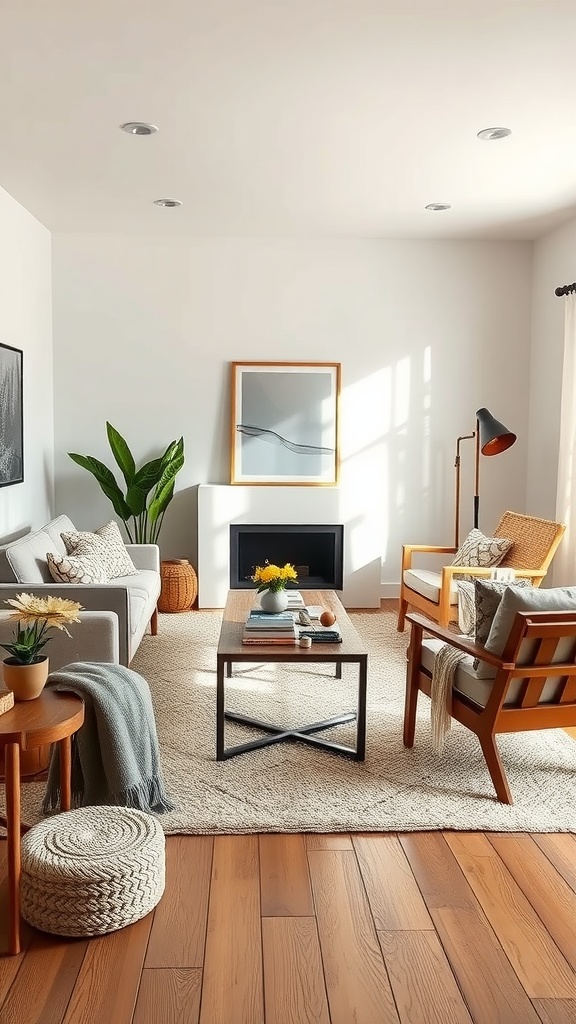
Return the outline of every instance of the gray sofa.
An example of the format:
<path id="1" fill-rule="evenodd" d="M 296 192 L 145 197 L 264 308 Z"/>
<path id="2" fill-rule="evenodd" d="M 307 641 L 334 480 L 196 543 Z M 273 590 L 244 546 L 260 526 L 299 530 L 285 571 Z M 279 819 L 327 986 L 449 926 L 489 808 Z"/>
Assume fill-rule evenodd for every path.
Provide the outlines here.
<path id="1" fill-rule="evenodd" d="M 4 602 L 22 592 L 63 597 L 79 602 L 85 610 L 80 613 L 81 622 L 70 627 L 72 638 L 55 629 L 44 652 L 49 656 L 51 670 L 76 660 L 112 662 L 129 665 L 149 624 L 154 635 L 157 627 L 156 608 L 161 586 L 159 549 L 157 545 L 125 545 L 138 573 L 134 575 L 119 577 L 106 584 L 65 584 L 53 582 L 49 572 L 46 557 L 48 551 L 66 554 L 60 533 L 75 531 L 75 526 L 67 516 L 61 514 L 42 528 L 0 549 L 0 642 L 9 641 L 16 623 L 8 619 L 10 609 Z"/>

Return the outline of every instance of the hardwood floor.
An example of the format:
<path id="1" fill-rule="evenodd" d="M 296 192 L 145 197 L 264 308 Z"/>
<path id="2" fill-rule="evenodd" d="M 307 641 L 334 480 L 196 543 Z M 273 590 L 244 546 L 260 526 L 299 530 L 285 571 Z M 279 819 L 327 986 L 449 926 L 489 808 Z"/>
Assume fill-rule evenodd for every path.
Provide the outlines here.
<path id="1" fill-rule="evenodd" d="M 129 928 L 90 941 L 61 939 L 24 928 L 24 950 L 18 957 L 0 957 L 0 1024 L 440 1024 L 573 1024 L 576 1020 L 576 836 L 569 834 L 426 833 L 345 835 L 177 836 L 167 837 L 167 887 L 157 910 Z M 0 842 L 0 941 L 6 949 L 6 843 Z"/>
<path id="2" fill-rule="evenodd" d="M 156 911 L 129 928 L 92 940 L 67 940 L 24 929 L 24 950 L 19 956 L 0 958 L 0 1024 L 394 1024 L 568 1024 L 576 1020 L 576 837 L 570 834 L 536 835 L 433 832 L 398 835 L 276 835 L 167 838 L 167 890 Z M 5 899 L 5 843 L 0 843 L 2 892 Z M 3 906 L 2 939 L 6 942 Z"/>

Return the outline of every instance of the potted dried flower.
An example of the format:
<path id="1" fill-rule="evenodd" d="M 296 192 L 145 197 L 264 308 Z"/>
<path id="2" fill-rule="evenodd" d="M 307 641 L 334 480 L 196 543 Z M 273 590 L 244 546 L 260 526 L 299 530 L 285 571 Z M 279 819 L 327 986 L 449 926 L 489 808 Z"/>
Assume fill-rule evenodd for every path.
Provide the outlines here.
<path id="1" fill-rule="evenodd" d="M 49 632 L 53 627 L 62 630 L 71 636 L 67 628 L 67 624 L 80 621 L 78 614 L 82 607 L 79 603 L 56 597 L 42 597 L 23 593 L 4 602 L 16 609 L 9 617 L 17 621 L 13 643 L 0 645 L 11 656 L 3 660 L 3 673 L 5 686 L 13 692 L 16 701 L 30 700 L 36 698 L 42 691 L 48 677 L 49 663 L 48 657 L 41 652 L 51 638 Z"/>

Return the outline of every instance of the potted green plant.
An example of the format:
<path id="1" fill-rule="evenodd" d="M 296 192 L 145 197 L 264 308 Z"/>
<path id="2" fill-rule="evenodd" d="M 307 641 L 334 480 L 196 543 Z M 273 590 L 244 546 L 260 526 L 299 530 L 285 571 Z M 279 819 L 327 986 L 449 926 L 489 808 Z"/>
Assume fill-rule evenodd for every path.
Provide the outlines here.
<path id="1" fill-rule="evenodd" d="M 125 480 L 125 493 L 121 489 L 113 473 L 107 466 L 96 458 L 75 453 L 68 453 L 72 460 L 93 475 L 112 504 L 115 512 L 124 524 L 130 543 L 157 543 L 165 512 L 173 497 L 175 478 L 184 463 L 184 446 L 183 437 L 170 443 L 162 455 L 137 468 L 131 451 L 123 436 L 107 421 L 106 426 L 108 441 L 114 458 Z"/>
<path id="2" fill-rule="evenodd" d="M 13 643 L 0 645 L 10 656 L 3 661 L 3 673 L 5 686 L 14 693 L 14 698 L 18 701 L 34 699 L 40 694 L 47 680 L 49 668 L 49 658 L 41 652 L 51 638 L 49 634 L 53 627 L 62 630 L 71 636 L 67 628 L 67 624 L 80 621 L 78 614 L 82 607 L 79 603 L 56 597 L 43 597 L 23 593 L 4 602 L 16 609 L 8 618 L 17 620 Z"/>

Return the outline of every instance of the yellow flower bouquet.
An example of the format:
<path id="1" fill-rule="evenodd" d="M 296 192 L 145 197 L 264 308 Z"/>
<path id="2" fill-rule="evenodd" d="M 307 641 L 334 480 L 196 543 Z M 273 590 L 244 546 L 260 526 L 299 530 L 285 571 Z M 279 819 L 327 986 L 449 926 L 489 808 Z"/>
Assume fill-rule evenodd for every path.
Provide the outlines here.
<path id="1" fill-rule="evenodd" d="M 265 591 L 270 591 L 274 593 L 284 590 L 288 582 L 297 582 L 298 576 L 294 566 L 288 563 L 281 567 L 266 561 L 264 566 L 257 566 L 253 574 L 250 578 L 257 586 L 257 592 L 261 593 Z"/>

